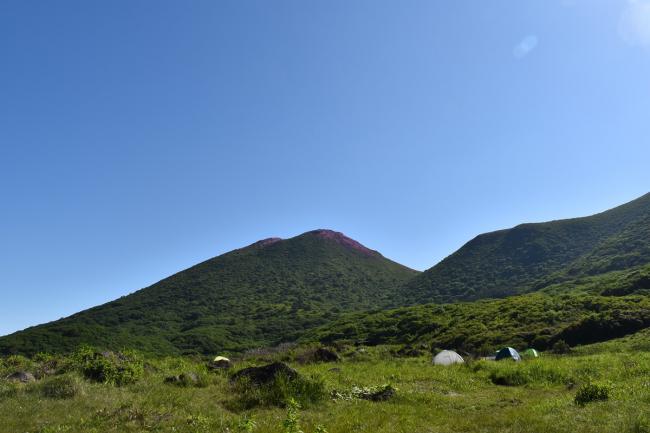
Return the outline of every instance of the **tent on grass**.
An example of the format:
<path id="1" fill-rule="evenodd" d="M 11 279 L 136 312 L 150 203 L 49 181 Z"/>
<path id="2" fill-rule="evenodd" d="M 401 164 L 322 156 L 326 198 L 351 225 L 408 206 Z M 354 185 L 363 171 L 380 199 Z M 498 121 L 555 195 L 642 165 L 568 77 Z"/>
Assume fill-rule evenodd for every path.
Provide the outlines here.
<path id="1" fill-rule="evenodd" d="M 439 365 L 448 366 L 454 364 L 464 363 L 463 358 L 459 354 L 454 351 L 448 350 L 443 350 L 436 355 L 433 359 L 433 365 Z"/>
<path id="2" fill-rule="evenodd" d="M 227 358 L 223 356 L 216 356 L 212 362 L 208 364 L 208 368 L 212 370 L 224 369 L 228 369 L 232 367 L 232 362 Z"/>
<path id="3" fill-rule="evenodd" d="M 533 348 L 530 348 L 526 350 L 520 354 L 525 358 L 537 358 L 540 356 L 538 351 L 537 350 Z"/>
<path id="4" fill-rule="evenodd" d="M 509 347 L 506 347 L 501 349 L 496 353 L 495 360 L 498 361 L 502 360 L 509 359 L 516 361 L 521 361 L 521 357 L 519 353 L 513 348 Z"/>

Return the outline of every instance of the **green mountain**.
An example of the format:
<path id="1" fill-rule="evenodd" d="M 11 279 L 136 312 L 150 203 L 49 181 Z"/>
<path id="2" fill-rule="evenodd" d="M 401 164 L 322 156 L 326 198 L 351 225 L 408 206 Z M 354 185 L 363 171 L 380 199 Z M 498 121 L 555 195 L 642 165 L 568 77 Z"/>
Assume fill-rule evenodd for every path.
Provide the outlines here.
<path id="1" fill-rule="evenodd" d="M 37 326 L 0 338 L 0 353 L 62 352 L 70 350 L 82 343 L 113 349 L 125 347 L 161 354 L 234 351 L 293 340 L 304 331 L 335 319 L 342 313 L 394 306 L 394 289 L 418 273 L 388 259 L 340 233 L 326 230 L 316 230 L 287 240 L 267 239 L 208 260 L 127 296 L 57 321 Z"/>
<path id="2" fill-rule="evenodd" d="M 588 217 L 531 224 L 523 224 L 507 230 L 502 230 L 478 236 L 438 264 L 406 283 L 401 292 L 405 304 L 420 304 L 430 302 L 450 302 L 502 297 L 534 291 L 556 282 L 567 281 L 583 276 L 596 275 L 616 270 L 622 270 L 650 263 L 650 193 L 638 199 L 602 213 Z"/>
<path id="3" fill-rule="evenodd" d="M 543 348 L 560 339 L 579 344 L 591 338 L 565 332 L 565 328 L 599 333 L 609 337 L 650 326 L 647 297 L 650 289 L 650 193 L 626 205 L 589 217 L 524 225 L 478 236 L 434 267 L 421 274 L 389 260 L 340 233 L 320 229 L 286 240 L 270 238 L 206 261 L 130 295 L 60 320 L 28 329 L 0 338 L 0 353 L 65 352 L 85 343 L 112 349 L 126 347 L 161 354 L 234 352 L 304 338 L 314 340 L 359 339 L 373 343 L 414 341 L 422 338 L 452 347 L 476 348 L 480 341 L 486 344 L 512 342 L 533 344 Z M 463 302 L 515 296 L 504 300 L 482 301 L 470 304 Z"/>
<path id="4" fill-rule="evenodd" d="M 519 348 L 534 347 L 541 350 L 548 349 L 561 340 L 572 346 L 604 341 L 628 335 L 650 327 L 650 264 L 625 271 L 616 271 L 571 281 L 554 284 L 536 292 L 506 298 L 444 304 L 431 304 L 400 308 L 366 314 L 350 314 L 322 327 L 309 331 L 302 337 L 303 341 L 319 341 L 324 343 L 345 342 L 376 345 L 389 343 L 415 345 L 424 344 L 440 348 L 453 348 L 472 353 L 490 354 L 497 347 L 507 345 Z"/>

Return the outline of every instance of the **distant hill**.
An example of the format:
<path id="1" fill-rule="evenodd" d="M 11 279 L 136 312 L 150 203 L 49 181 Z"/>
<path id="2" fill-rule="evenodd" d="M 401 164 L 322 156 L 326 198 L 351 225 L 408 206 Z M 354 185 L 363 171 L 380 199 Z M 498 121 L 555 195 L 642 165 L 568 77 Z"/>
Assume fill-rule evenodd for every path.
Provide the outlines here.
<path id="1" fill-rule="evenodd" d="M 160 354 L 191 353 L 213 353 L 238 350 L 293 340 L 304 331 L 336 318 L 342 313 L 395 306 L 395 289 L 418 273 L 387 258 L 336 231 L 317 230 L 286 240 L 270 238 L 208 260 L 130 295 L 57 321 L 34 327 L 0 338 L 0 353 L 65 352 L 85 343 L 113 349 L 127 347 Z"/>
<path id="2" fill-rule="evenodd" d="M 581 276 L 596 275 L 610 271 L 627 269 L 650 263 L 650 193 L 636 200 L 608 211 L 588 217 L 531 224 L 523 224 L 510 229 L 479 235 L 440 263 L 406 283 L 401 292 L 404 304 L 420 304 L 430 302 L 451 302 L 503 297 L 537 290 L 553 283 L 572 280 Z"/>
<path id="3" fill-rule="evenodd" d="M 523 225 L 479 236 L 423 274 L 392 261 L 340 233 L 328 230 L 315 230 L 287 240 L 275 238 L 266 239 L 206 261 L 130 295 L 60 320 L 28 329 L 0 338 L 0 353 L 67 352 L 83 342 L 111 349 L 126 347 L 159 354 L 210 353 L 241 350 L 305 338 L 327 341 L 339 338 L 381 342 L 408 341 L 422 337 L 448 345 L 475 346 L 480 338 L 485 342 L 502 343 L 515 339 L 530 344 L 537 335 L 539 348 L 562 337 L 577 343 L 589 338 L 562 333 L 565 326 L 578 326 L 601 334 L 618 336 L 650 325 L 647 298 L 650 286 L 650 193 L 634 201 L 590 217 Z M 516 297 L 500 301 L 479 301 L 512 296 Z M 386 312 L 382 309 L 420 305 Z M 602 322 L 611 319 L 615 332 Z M 458 303 L 462 304 L 439 306 L 425 305 Z"/>
<path id="4" fill-rule="evenodd" d="M 471 353 L 488 353 L 496 347 L 507 345 L 520 348 L 531 347 L 546 351 L 561 339 L 572 346 L 605 341 L 631 334 L 650 327 L 650 264 L 632 270 L 616 271 L 552 285 L 537 292 L 505 298 L 443 304 L 431 304 L 400 308 L 366 314 L 350 314 L 309 332 L 301 338 L 305 341 L 319 341 L 324 343 L 345 342 L 375 345 L 384 344 L 424 344 L 439 348 L 452 348 Z"/>

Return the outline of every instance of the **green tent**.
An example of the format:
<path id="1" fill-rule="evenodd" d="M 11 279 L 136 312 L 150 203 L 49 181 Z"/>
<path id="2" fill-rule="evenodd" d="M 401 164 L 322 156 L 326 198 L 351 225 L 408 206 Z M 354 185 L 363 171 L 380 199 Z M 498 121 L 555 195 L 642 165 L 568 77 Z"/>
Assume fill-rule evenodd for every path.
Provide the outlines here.
<path id="1" fill-rule="evenodd" d="M 526 358 L 537 358 L 541 355 L 539 353 L 536 349 L 532 348 L 530 348 L 522 352 L 522 356 Z"/>

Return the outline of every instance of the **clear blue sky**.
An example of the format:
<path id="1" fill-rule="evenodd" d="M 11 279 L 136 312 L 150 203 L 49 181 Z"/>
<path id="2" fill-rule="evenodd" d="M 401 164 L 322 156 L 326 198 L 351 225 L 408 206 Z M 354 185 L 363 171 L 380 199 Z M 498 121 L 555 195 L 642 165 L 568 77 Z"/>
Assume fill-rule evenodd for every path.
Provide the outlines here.
<path id="1" fill-rule="evenodd" d="M 52 320 L 134 291 L 197 262 L 269 236 L 289 237 L 317 227 L 337 229 L 396 260 L 417 269 L 427 269 L 477 234 L 522 223 L 590 214 L 625 202 L 650 191 L 650 2 L 642 0 L 381 1 L 377 0 L 89 1 L 3 0 L 0 11 L 0 334 Z"/>

